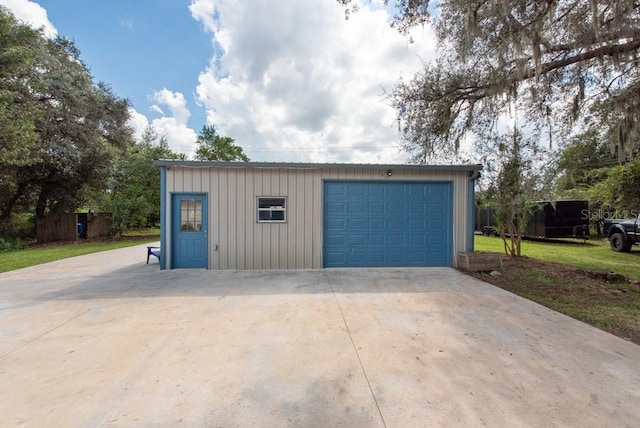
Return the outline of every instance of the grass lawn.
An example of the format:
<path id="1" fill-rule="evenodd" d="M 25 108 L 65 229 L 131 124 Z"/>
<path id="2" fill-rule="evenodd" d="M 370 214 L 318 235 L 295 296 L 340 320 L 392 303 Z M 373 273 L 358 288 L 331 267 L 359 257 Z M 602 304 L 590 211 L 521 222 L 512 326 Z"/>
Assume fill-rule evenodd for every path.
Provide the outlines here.
<path id="1" fill-rule="evenodd" d="M 576 242 L 559 243 L 555 242 L 523 241 L 523 257 L 504 259 L 501 275 L 494 275 L 478 272 L 468 272 L 473 276 L 594 326 L 640 344 L 640 248 L 634 247 L 631 253 L 614 253 L 606 240 L 594 240 L 586 243 Z M 495 237 L 476 236 L 476 250 L 503 253 L 502 239 Z"/>
<path id="2" fill-rule="evenodd" d="M 566 264 L 585 269 L 610 271 L 624 275 L 640 281 L 640 246 L 634 246 L 630 253 L 618 253 L 611 251 L 608 240 L 598 239 L 586 241 L 570 240 L 563 242 L 522 241 L 522 255 L 530 258 Z M 497 252 L 504 254 L 502 238 L 496 237 L 491 237 L 476 235 L 475 240 L 475 251 Z"/>
<path id="3" fill-rule="evenodd" d="M 80 242 L 62 245 L 52 245 L 42 246 L 7 252 L 0 252 L 0 272 L 4 272 L 23 268 L 66 258 L 108 250 L 143 244 L 150 242 L 155 242 L 160 239 L 156 236 L 147 236 L 128 237 L 127 239 L 117 240 Z"/>

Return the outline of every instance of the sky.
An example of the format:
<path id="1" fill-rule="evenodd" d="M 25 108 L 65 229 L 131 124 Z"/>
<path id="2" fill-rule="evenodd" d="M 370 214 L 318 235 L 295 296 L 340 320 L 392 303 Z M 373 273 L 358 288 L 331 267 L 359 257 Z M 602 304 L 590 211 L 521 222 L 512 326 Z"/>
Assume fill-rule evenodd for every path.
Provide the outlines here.
<path id="1" fill-rule="evenodd" d="M 49 38 L 58 35 L 74 40 L 95 80 L 109 84 L 118 96 L 131 100 L 131 125 L 138 137 L 149 124 L 160 135 L 165 136 L 172 150 L 193 156 L 197 135 L 204 125 L 214 125 L 220 134 L 235 139 L 252 161 L 355 163 L 404 163 L 410 157 L 399 148 L 400 136 L 395 113 L 385 96 L 401 78 L 409 79 L 435 57 L 435 37 L 429 27 L 414 29 L 411 35 L 402 35 L 388 25 L 393 13 L 378 0 L 363 1 L 358 12 L 345 21 L 344 8 L 335 0 L 128 0 L 93 1 L 80 0 L 0 0 L 20 20 L 44 31 Z"/>

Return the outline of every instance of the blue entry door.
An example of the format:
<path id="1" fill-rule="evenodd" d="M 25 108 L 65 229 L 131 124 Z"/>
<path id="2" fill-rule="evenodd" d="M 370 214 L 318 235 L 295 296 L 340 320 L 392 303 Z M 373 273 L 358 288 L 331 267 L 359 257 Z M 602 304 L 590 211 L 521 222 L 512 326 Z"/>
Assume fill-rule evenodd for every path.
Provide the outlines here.
<path id="1" fill-rule="evenodd" d="M 207 196 L 203 194 L 172 194 L 172 221 L 171 268 L 208 268 L 207 220 Z"/>

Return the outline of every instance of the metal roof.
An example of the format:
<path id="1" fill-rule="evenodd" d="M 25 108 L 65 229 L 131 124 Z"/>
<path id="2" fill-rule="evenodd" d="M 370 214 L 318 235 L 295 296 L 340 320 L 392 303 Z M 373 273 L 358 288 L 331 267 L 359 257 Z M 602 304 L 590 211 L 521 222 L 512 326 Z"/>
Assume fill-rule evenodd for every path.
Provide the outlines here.
<path id="1" fill-rule="evenodd" d="M 358 164 L 336 163 L 300 163 L 278 162 L 229 162 L 207 161 L 175 160 L 167 160 L 161 159 L 153 161 L 155 165 L 169 167 L 207 167 L 230 168 L 270 168 L 293 169 L 325 169 L 329 168 L 344 169 L 382 169 L 436 171 L 465 171 L 476 172 L 482 170 L 482 164 L 448 165 L 420 165 L 398 164 Z"/>

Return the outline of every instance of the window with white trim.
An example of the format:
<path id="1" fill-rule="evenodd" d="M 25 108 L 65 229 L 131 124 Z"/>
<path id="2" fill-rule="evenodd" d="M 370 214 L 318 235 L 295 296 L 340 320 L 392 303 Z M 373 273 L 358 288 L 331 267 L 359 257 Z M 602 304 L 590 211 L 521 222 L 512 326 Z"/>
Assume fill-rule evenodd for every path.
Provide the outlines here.
<path id="1" fill-rule="evenodd" d="M 286 222 L 286 197 L 257 197 L 257 222 L 281 223 Z"/>

